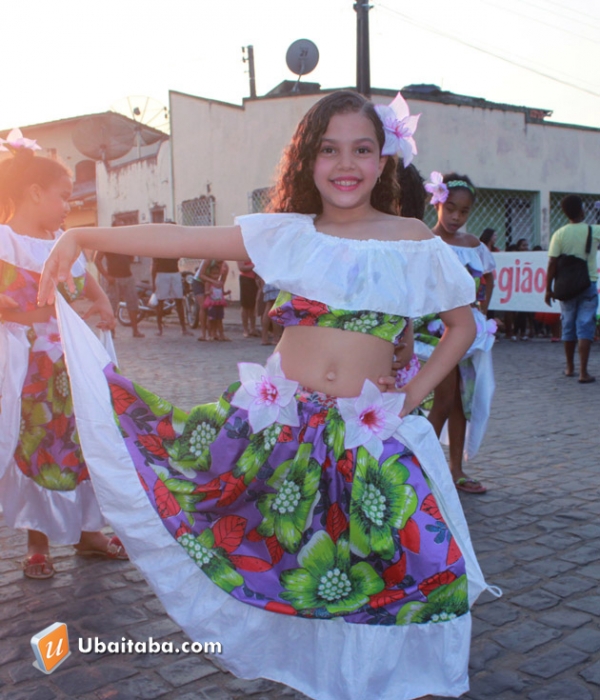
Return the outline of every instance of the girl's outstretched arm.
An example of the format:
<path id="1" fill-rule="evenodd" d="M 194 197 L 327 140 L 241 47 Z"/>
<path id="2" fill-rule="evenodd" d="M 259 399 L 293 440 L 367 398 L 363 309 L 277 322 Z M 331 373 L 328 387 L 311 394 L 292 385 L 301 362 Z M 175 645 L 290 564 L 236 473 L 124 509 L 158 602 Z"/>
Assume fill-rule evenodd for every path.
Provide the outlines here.
<path id="1" fill-rule="evenodd" d="M 416 408 L 435 387 L 442 381 L 459 362 L 474 340 L 476 333 L 476 327 L 471 308 L 467 306 L 462 306 L 439 314 L 445 326 L 445 331 L 440 341 L 429 359 L 416 376 L 403 389 L 407 396 L 401 415 L 406 415 Z"/>
<path id="2" fill-rule="evenodd" d="M 142 225 L 102 228 L 72 228 L 60 237 L 45 264 L 40 283 L 38 298 L 38 305 L 52 304 L 54 300 L 54 285 L 58 282 L 65 282 L 72 287 L 71 267 L 83 248 L 108 252 L 155 257 L 178 258 L 182 257 L 239 260 L 249 260 L 239 226 L 219 227 L 192 227 L 169 224 L 148 224 Z"/>

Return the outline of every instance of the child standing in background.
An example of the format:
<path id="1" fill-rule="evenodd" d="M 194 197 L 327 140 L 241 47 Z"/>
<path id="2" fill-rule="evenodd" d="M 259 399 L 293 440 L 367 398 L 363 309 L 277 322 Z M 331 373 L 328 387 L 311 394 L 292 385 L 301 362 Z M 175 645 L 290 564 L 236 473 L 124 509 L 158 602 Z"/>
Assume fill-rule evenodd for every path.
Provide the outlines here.
<path id="1" fill-rule="evenodd" d="M 49 541 L 55 544 L 72 544 L 80 554 L 92 554 L 118 559 L 128 558 L 117 537 L 110 539 L 97 530 L 106 524 L 98 506 L 79 443 L 70 388 L 54 305 L 36 306 L 37 289 L 43 265 L 55 242 L 62 234 L 61 227 L 69 211 L 72 183 L 69 171 L 57 161 L 35 155 L 38 145 L 14 129 L 0 148 L 11 151 L 11 156 L 0 163 L 0 500 L 8 526 L 28 530 L 28 552 L 23 564 L 24 576 L 45 580 L 56 573 L 49 552 Z M 71 291 L 59 288 L 69 303 L 83 296 L 93 303 L 86 316 L 100 314 L 102 329 L 114 328 L 115 319 L 108 299 L 95 280 L 85 271 L 85 259 L 80 255 L 70 270 L 75 282 Z"/>

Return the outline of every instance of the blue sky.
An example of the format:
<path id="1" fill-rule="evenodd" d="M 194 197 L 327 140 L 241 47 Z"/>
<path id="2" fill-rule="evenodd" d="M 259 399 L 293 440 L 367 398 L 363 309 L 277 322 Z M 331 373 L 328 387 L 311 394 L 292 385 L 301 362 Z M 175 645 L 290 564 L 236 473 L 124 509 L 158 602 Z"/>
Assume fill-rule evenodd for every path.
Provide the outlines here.
<path id="1" fill-rule="evenodd" d="M 286 48 L 297 38 L 309 38 L 319 46 L 320 63 L 307 79 L 319 82 L 325 87 L 342 87 L 355 85 L 356 16 L 352 0 L 176 0 L 102 0 L 4 0 L 0 64 L 4 67 L 0 88 L 0 128 L 8 128 L 106 110 L 128 95 L 147 95 L 167 105 L 169 89 L 236 103 L 248 94 L 248 79 L 242 59 L 241 46 L 254 45 L 258 94 L 263 94 L 285 78 L 294 78 L 285 65 Z M 412 83 L 434 83 L 446 90 L 499 102 L 551 109 L 557 121 L 600 127 L 600 4 L 594 0 L 436 0 L 409 4 L 406 0 L 370 0 L 371 85 L 386 88 L 399 88 Z"/>

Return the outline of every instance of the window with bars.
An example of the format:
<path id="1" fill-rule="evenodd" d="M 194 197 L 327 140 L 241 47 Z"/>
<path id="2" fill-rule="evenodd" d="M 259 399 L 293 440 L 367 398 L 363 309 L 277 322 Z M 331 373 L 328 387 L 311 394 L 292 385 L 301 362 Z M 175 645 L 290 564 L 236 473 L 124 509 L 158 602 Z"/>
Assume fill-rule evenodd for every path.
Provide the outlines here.
<path id="1" fill-rule="evenodd" d="M 259 188 L 254 190 L 248 194 L 248 205 L 249 213 L 259 213 L 265 211 L 270 201 L 272 194 L 272 187 L 266 187 L 264 188 Z"/>
<path id="2" fill-rule="evenodd" d="M 471 233 L 479 237 L 486 228 L 491 228 L 495 230 L 497 235 L 497 247 L 504 251 L 508 246 L 516 244 L 519 239 L 527 240 L 531 249 L 540 242 L 540 235 L 538 219 L 536 215 L 536 206 L 539 193 L 527 191 L 502 190 L 479 188 L 477 192 L 477 199 L 471 211 L 466 228 Z M 431 228 L 437 223 L 435 207 L 427 206 L 424 221 Z"/>
<path id="3" fill-rule="evenodd" d="M 600 224 L 600 208 L 595 205 L 600 202 L 600 194 L 586 194 L 550 192 L 550 235 L 563 226 L 569 223 L 561 208 L 561 200 L 568 194 L 578 194 L 583 201 L 585 217 L 585 222 L 589 224 Z"/>
<path id="4" fill-rule="evenodd" d="M 178 207 L 178 220 L 182 225 L 189 226 L 211 226 L 215 224 L 215 199 L 212 195 L 208 196 L 203 195 L 197 198 L 183 201 Z"/>

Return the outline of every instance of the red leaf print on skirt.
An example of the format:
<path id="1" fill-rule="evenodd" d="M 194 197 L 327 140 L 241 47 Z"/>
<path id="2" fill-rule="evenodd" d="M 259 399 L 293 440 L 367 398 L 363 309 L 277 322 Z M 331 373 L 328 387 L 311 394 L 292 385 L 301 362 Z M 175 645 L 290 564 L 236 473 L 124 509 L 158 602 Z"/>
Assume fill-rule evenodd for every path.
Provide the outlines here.
<path id="1" fill-rule="evenodd" d="M 421 582 L 418 587 L 426 598 L 432 591 L 442 586 L 453 582 L 458 577 L 452 572 L 448 570 L 447 571 L 441 572 L 430 577 Z"/>
<path id="2" fill-rule="evenodd" d="M 263 541 L 264 537 L 258 533 L 256 528 L 254 528 L 248 532 L 246 536 L 247 540 L 253 542 L 258 542 Z"/>
<path id="3" fill-rule="evenodd" d="M 309 427 L 317 427 L 324 424 L 327 416 L 328 411 L 324 410 L 311 416 L 308 422 Z"/>
<path id="4" fill-rule="evenodd" d="M 68 418 L 64 414 L 60 414 L 55 418 L 48 424 L 48 431 L 53 432 L 58 438 L 62 438 L 65 434 L 67 430 L 69 423 Z"/>
<path id="5" fill-rule="evenodd" d="M 173 428 L 172 424 L 168 418 L 163 418 L 157 425 L 157 433 L 160 438 L 170 440 L 174 440 L 177 436 Z"/>
<path id="6" fill-rule="evenodd" d="M 417 523 L 410 517 L 404 528 L 399 531 L 400 540 L 403 547 L 415 553 L 420 553 L 420 532 Z"/>
<path id="7" fill-rule="evenodd" d="M 446 564 L 450 565 L 454 563 L 462 557 L 462 553 L 453 536 L 450 541 L 446 560 Z"/>
<path id="8" fill-rule="evenodd" d="M 401 583 L 404 579 L 406 575 L 406 555 L 402 554 L 400 559 L 394 564 L 387 568 L 383 573 L 383 578 L 388 589 Z"/>
<path id="9" fill-rule="evenodd" d="M 175 536 L 177 539 L 183 535 L 184 534 L 188 534 L 192 532 L 191 528 L 185 523 L 184 523 L 180 525 L 180 526 L 177 530 Z"/>
<path id="10" fill-rule="evenodd" d="M 267 538 L 266 543 L 271 559 L 273 566 L 277 564 L 281 559 L 284 553 L 284 550 L 274 535 Z"/>
<path id="11" fill-rule="evenodd" d="M 385 590 L 370 597 L 369 605 L 374 609 L 389 605 L 397 601 L 402 599 L 406 596 L 406 592 L 403 590 Z"/>
<path id="12" fill-rule="evenodd" d="M 70 467 L 78 467 L 80 463 L 80 457 L 77 452 L 73 451 L 64 456 L 61 463 L 61 466 Z"/>
<path id="13" fill-rule="evenodd" d="M 229 558 L 232 564 L 238 569 L 251 572 L 263 572 L 272 568 L 272 565 L 266 561 L 256 557 L 241 555 L 230 555 Z"/>
<path id="14" fill-rule="evenodd" d="M 244 481 L 244 476 L 239 477 L 235 477 L 231 470 L 221 475 L 220 479 L 226 483 L 225 487 L 223 490 L 222 496 L 217 503 L 217 506 L 226 506 L 232 504 L 243 492 L 246 488 Z"/>
<path id="15" fill-rule="evenodd" d="M 81 483 L 90 479 L 89 472 L 86 466 L 84 466 L 80 471 L 77 477 L 77 481 L 76 482 L 77 484 Z"/>
<path id="16" fill-rule="evenodd" d="M 271 601 L 266 604 L 265 609 L 269 611 L 281 614 L 293 615 L 293 616 L 297 615 L 297 611 L 290 605 L 282 603 L 275 601 Z"/>
<path id="17" fill-rule="evenodd" d="M 328 511 L 326 521 L 326 530 L 335 544 L 339 537 L 348 527 L 348 522 L 346 517 L 340 507 L 337 503 L 333 503 Z"/>
<path id="18" fill-rule="evenodd" d="M 132 394 L 123 388 L 115 384 L 111 383 L 109 385 L 111 393 L 113 406 L 118 415 L 122 415 L 136 400 L 136 396 Z"/>
<path id="19" fill-rule="evenodd" d="M 154 494 L 159 516 L 164 519 L 177 515 L 181 510 L 181 506 L 173 495 L 161 479 L 157 479 L 154 486 Z"/>
<path id="20" fill-rule="evenodd" d="M 289 442 L 293 440 L 292 428 L 288 425 L 284 425 L 278 436 L 277 441 L 281 443 Z"/>
<path id="21" fill-rule="evenodd" d="M 228 553 L 232 552 L 238 548 L 243 538 L 247 520 L 240 516 L 231 515 L 222 517 L 214 526 L 212 530 L 214 537 L 215 547 L 220 547 Z"/>
<path id="22" fill-rule="evenodd" d="M 149 452 L 160 459 L 168 459 L 168 454 L 164 448 L 162 439 L 156 435 L 152 434 L 147 435 L 139 435 L 138 438 L 139 443 Z"/>
<path id="23" fill-rule="evenodd" d="M 22 393 L 25 395 L 36 395 L 40 393 L 45 390 L 47 385 L 45 381 L 35 382 L 30 384 L 23 387 Z"/>
<path id="24" fill-rule="evenodd" d="M 433 495 L 434 494 L 429 494 L 423 501 L 421 506 L 421 510 L 425 512 L 437 520 L 442 521 L 443 523 L 443 518 L 440 512 L 437 504 Z"/>
<path id="25" fill-rule="evenodd" d="M 205 496 L 204 500 L 209 500 L 221 497 L 221 482 L 218 476 L 216 478 L 205 484 L 196 486 L 192 493 L 195 494 L 204 494 Z"/>
<path id="26" fill-rule="evenodd" d="M 344 456 L 340 458 L 337 462 L 337 469 L 344 477 L 345 481 L 350 482 L 352 481 L 354 462 L 353 455 L 351 450 L 346 450 Z"/>
<path id="27" fill-rule="evenodd" d="M 53 364 L 51 359 L 45 354 L 40 354 L 37 360 L 38 371 L 39 375 L 42 379 L 48 379 L 52 376 L 53 370 Z"/>
<path id="28" fill-rule="evenodd" d="M 304 316 L 308 315 L 314 318 L 325 314 L 329 312 L 328 307 L 323 303 L 314 301 L 298 296 L 294 296 L 291 300 L 291 307 L 300 315 Z"/>

